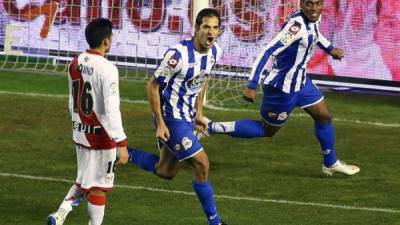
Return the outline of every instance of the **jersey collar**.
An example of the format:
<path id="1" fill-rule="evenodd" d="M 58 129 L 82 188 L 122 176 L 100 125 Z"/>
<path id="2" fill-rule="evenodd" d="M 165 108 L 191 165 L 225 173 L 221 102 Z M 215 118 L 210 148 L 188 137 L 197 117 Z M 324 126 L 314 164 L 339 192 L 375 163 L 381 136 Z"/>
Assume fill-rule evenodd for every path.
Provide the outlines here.
<path id="1" fill-rule="evenodd" d="M 93 50 L 87 49 L 86 52 L 87 53 L 96 55 L 103 56 L 100 52 Z"/>

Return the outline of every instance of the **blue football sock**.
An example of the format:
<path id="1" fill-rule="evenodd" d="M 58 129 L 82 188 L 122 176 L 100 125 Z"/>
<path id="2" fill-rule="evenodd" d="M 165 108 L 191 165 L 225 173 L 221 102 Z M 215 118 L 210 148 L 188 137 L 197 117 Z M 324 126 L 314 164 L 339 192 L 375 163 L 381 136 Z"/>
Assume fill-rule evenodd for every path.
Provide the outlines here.
<path id="1" fill-rule="evenodd" d="M 134 164 L 140 168 L 146 171 L 153 172 L 154 174 L 155 170 L 155 166 L 158 162 L 159 160 L 159 156 L 156 155 L 151 153 L 146 152 L 136 149 L 129 147 L 128 148 L 129 157 L 128 161 Z"/>
<path id="2" fill-rule="evenodd" d="M 337 159 L 336 156 L 336 152 L 334 146 L 335 142 L 335 138 L 334 129 L 332 123 L 321 123 L 315 122 L 314 126 L 316 135 L 320 143 L 321 148 L 323 155 L 324 165 L 327 167 L 331 166 L 335 163 Z"/>
<path id="3" fill-rule="evenodd" d="M 249 138 L 264 137 L 265 137 L 265 131 L 261 121 L 252 120 L 246 119 L 242 119 L 244 120 L 240 120 L 229 122 L 211 122 L 207 125 L 209 125 L 209 133 L 213 134 L 216 133 L 225 133 L 233 137 Z"/>
<path id="4" fill-rule="evenodd" d="M 214 199 L 212 186 L 208 181 L 206 182 L 193 181 L 192 184 L 193 188 L 195 191 L 201 203 L 204 212 L 209 222 L 209 225 L 217 225 L 220 221 L 220 216 L 218 215 Z"/>

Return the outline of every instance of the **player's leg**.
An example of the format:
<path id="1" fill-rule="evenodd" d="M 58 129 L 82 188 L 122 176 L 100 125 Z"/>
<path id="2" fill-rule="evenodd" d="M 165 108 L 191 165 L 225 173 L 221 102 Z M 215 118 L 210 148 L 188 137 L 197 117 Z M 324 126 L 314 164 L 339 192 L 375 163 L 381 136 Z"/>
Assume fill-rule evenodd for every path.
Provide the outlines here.
<path id="1" fill-rule="evenodd" d="M 143 170 L 151 172 L 162 178 L 167 179 L 172 179 L 176 175 L 179 170 L 179 162 L 176 158 L 174 154 L 172 154 L 168 148 L 165 143 L 159 143 L 160 156 L 134 148 L 128 146 L 129 159 L 127 160 Z"/>
<path id="2" fill-rule="evenodd" d="M 100 190 L 91 190 L 88 194 L 87 196 L 88 202 L 87 208 L 89 220 L 89 225 L 101 225 L 103 220 L 104 216 L 106 201 L 106 191 Z"/>
<path id="3" fill-rule="evenodd" d="M 192 168 L 193 174 L 193 178 L 192 185 L 202 206 L 204 214 L 207 218 L 210 225 L 217 225 L 223 223 L 218 213 L 214 198 L 213 189 L 211 184 L 208 179 L 209 167 L 209 161 L 207 155 L 202 149 L 192 157 L 186 160 Z"/>
<path id="4" fill-rule="evenodd" d="M 311 81 L 312 80 L 307 80 L 305 86 L 301 92 L 298 105 L 302 108 L 313 118 L 314 122 L 314 126 L 315 134 L 320 144 L 323 156 L 323 172 L 332 175 L 333 172 L 340 172 L 348 175 L 352 175 L 359 172 L 359 167 L 351 165 L 347 165 L 337 160 L 335 146 L 335 135 L 334 128 L 332 122 L 332 116 L 325 101 L 324 100 L 322 94 L 318 89 Z M 332 169 L 334 171 L 329 171 Z"/>
<path id="5" fill-rule="evenodd" d="M 208 125 L 208 133 L 211 134 L 225 134 L 229 135 L 233 137 L 247 138 L 264 137 L 266 136 L 266 133 L 264 129 L 263 122 L 255 120 L 247 119 L 241 119 L 241 120 L 221 122 L 210 122 Z"/>
<path id="6" fill-rule="evenodd" d="M 82 201 L 84 196 L 84 192 L 75 184 L 73 185 L 72 185 L 69 191 L 60 205 L 56 212 L 52 213 L 47 217 L 47 221 L 48 225 L 61 225 L 64 223 L 65 219 L 70 212 L 79 205 L 81 201 Z"/>
<path id="7" fill-rule="evenodd" d="M 160 150 L 160 159 L 158 163 L 156 164 L 155 173 L 158 176 L 164 179 L 170 180 L 174 178 L 178 172 L 180 168 L 180 165 L 178 160 L 174 154 L 170 151 L 168 146 L 162 146 Z"/>
<path id="8" fill-rule="evenodd" d="M 50 214 L 47 218 L 47 223 L 50 225 L 62 225 L 64 222 L 67 216 L 72 210 L 78 206 L 83 199 L 85 194 L 85 192 L 79 187 L 81 186 L 77 184 L 80 183 L 82 176 L 82 170 L 80 169 L 83 165 L 85 158 L 84 154 L 80 151 L 80 146 L 76 146 L 77 161 L 78 169 L 77 180 L 76 178 L 77 183 L 73 185 L 72 185 L 64 199 L 60 205 L 56 212 Z"/>
<path id="9" fill-rule="evenodd" d="M 332 166 L 337 160 L 335 146 L 335 140 L 334 127 L 333 127 L 331 115 L 324 100 L 322 99 L 316 104 L 305 107 L 304 110 L 313 118 L 314 122 L 314 126 L 315 134 L 320 144 L 323 156 L 324 166 L 328 167 Z"/>
<path id="10" fill-rule="evenodd" d="M 234 137 L 250 138 L 261 137 L 273 137 L 280 129 L 284 124 L 294 106 L 293 101 L 294 96 L 283 93 L 282 91 L 273 87 L 265 85 L 263 88 L 263 99 L 260 108 L 260 112 L 262 119 L 261 121 L 245 119 L 227 122 L 210 122 L 208 131 L 210 134 L 217 133 L 225 133 Z"/>
<path id="11" fill-rule="evenodd" d="M 115 164 L 117 148 L 114 148 L 109 150 L 94 150 L 86 149 L 82 150 L 87 154 L 87 160 L 83 166 L 83 177 L 81 180 L 81 188 L 87 192 L 87 198 L 88 200 L 87 209 L 89 221 L 89 225 L 101 225 L 103 220 L 105 211 L 106 203 L 106 193 L 112 190 L 115 176 Z"/>
<path id="12" fill-rule="evenodd" d="M 175 122 L 174 129 L 169 128 L 171 136 L 167 145 L 171 147 L 170 152 L 174 154 L 177 160 L 188 162 L 192 169 L 193 175 L 192 185 L 198 197 L 203 208 L 203 210 L 210 224 L 213 225 L 223 224 L 218 215 L 215 205 L 213 194 L 213 189 L 208 180 L 209 162 L 207 156 L 204 151 L 197 138 L 193 133 L 195 127 L 194 123 L 190 123 L 183 121 L 179 122 Z"/>
<path id="13" fill-rule="evenodd" d="M 158 162 L 160 158 L 160 157 L 152 153 L 148 152 L 132 147 L 128 147 L 128 152 L 129 156 L 128 161 L 129 162 L 146 171 L 153 172 L 154 174 L 155 170 L 155 167 Z"/>

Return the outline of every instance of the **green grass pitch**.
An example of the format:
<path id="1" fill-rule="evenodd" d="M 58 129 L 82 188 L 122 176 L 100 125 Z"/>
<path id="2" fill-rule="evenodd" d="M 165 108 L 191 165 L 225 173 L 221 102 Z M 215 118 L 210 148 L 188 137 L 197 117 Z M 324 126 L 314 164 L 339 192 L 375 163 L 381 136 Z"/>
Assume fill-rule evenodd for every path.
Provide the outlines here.
<path id="1" fill-rule="evenodd" d="M 355 163 L 361 167 L 361 173 L 352 177 L 340 176 L 326 177 L 321 174 L 321 153 L 313 132 L 312 120 L 297 109 L 286 125 L 273 139 L 234 139 L 227 136 L 214 136 L 201 140 L 209 157 L 211 165 L 210 178 L 215 190 L 217 206 L 222 217 L 229 225 L 366 225 L 400 225 L 400 147 L 400 100 L 395 97 L 353 95 L 348 93 L 325 93 L 326 99 L 335 117 L 336 143 L 338 157 L 349 163 Z M 72 142 L 66 95 L 68 91 L 66 77 L 2 71 L 0 77 L 0 225 L 36 225 L 45 224 L 46 215 L 56 209 L 75 178 L 76 166 L 75 148 Z M 191 187 L 191 171 L 183 164 L 179 175 L 173 181 L 164 181 L 131 165 L 117 167 L 114 191 L 109 195 L 104 224 L 110 225 L 207 225 L 206 220 Z M 129 145 L 157 153 L 154 137 L 155 133 L 151 121 L 149 105 L 140 100 L 146 100 L 145 84 L 141 82 L 121 81 L 123 123 L 129 139 Z M 240 118 L 259 118 L 256 105 L 246 107 L 251 111 L 218 110 L 206 109 L 205 115 L 214 120 L 232 120 Z M 87 225 L 86 202 L 69 215 L 65 225 Z M 245 109 L 240 104 L 234 109 Z"/>

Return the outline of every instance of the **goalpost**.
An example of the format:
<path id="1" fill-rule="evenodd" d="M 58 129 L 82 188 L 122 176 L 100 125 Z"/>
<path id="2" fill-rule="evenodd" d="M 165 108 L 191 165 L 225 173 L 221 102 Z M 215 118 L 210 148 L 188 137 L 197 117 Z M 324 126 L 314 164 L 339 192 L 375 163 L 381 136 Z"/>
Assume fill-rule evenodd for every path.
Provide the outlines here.
<path id="1" fill-rule="evenodd" d="M 60 1 L 50 0 L 45 2 L 37 0 L 28 1 L 20 0 L 13 0 L 0 4 L 0 70 L 25 71 L 29 70 L 41 73 L 66 74 L 68 62 L 78 53 L 88 48 L 84 35 L 84 28 L 93 19 L 99 17 L 109 18 L 113 23 L 113 45 L 108 58 L 116 64 L 119 69 L 121 78 L 140 81 L 147 80 L 161 60 L 166 50 L 172 45 L 192 36 L 193 26 L 198 11 L 205 7 L 213 7 L 220 12 L 222 23 L 222 32 L 218 40 L 223 50 L 223 58 L 217 64 L 214 70 L 214 75 L 210 82 L 207 95 L 208 103 L 221 106 L 233 105 L 238 103 L 253 61 L 263 46 L 268 43 L 280 28 L 286 17 L 292 12 L 298 8 L 299 0 L 131 0 L 66 0 Z"/>

